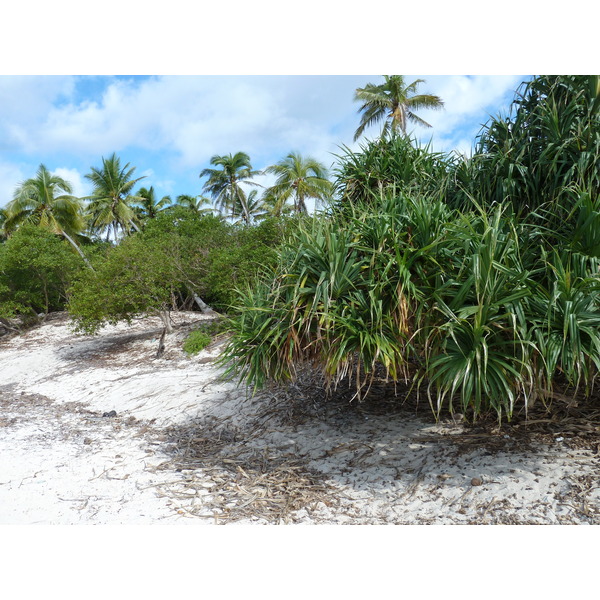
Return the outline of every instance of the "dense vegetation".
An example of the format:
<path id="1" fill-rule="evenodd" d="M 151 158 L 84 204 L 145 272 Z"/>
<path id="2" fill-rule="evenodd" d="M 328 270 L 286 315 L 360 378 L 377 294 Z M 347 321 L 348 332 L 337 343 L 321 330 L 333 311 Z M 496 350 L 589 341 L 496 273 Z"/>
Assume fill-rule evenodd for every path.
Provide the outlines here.
<path id="1" fill-rule="evenodd" d="M 600 366 L 598 154 L 600 150 L 599 90 L 597 77 L 536 77 L 518 93 L 509 116 L 493 119 L 481 133 L 475 155 L 469 159 L 434 154 L 399 135 L 369 142 L 360 152 L 343 155 L 336 172 L 337 201 L 328 220 L 317 220 L 298 230 L 281 252 L 278 266 L 242 299 L 240 313 L 232 323 L 235 333 L 225 355 L 232 370 L 257 387 L 269 379 L 283 381 L 295 378 L 298 366 L 306 362 L 322 372 L 331 385 L 350 379 L 360 396 L 366 394 L 374 376 L 382 369 L 389 380 L 408 380 L 429 397 L 435 410 L 460 404 L 460 410 L 475 416 L 489 409 L 510 417 L 519 401 L 527 408 L 536 398 L 552 399 L 556 387 L 590 394 Z"/>
<path id="2" fill-rule="evenodd" d="M 510 418 L 517 405 L 528 407 L 537 399 L 548 401 L 559 391 L 590 395 L 600 367 L 600 79 L 594 76 L 541 76 L 521 84 L 508 114 L 492 118 L 478 136 L 472 158 L 433 152 L 405 135 L 406 120 L 423 121 L 413 111 L 442 106 L 436 96 L 414 96 L 418 82 L 405 86 L 401 76 L 389 76 L 381 86 L 368 85 L 357 92 L 362 118 L 357 135 L 369 124 L 383 121 L 382 136 L 362 143 L 358 151 L 342 148 L 330 181 L 322 164 L 293 152 L 266 170 L 278 177 L 275 185 L 259 194 L 258 186 L 247 192 L 256 171 L 245 153 L 214 156 L 204 172 L 206 197 L 156 198 L 152 187 L 132 191 L 140 180 L 114 154 L 88 176 L 95 186 L 92 199 L 74 199 L 67 182 L 52 179 L 41 166 L 37 177 L 21 186 L 1 216 L 6 241 L 0 245 L 0 317 L 40 313 L 67 307 L 82 331 L 93 332 L 103 324 L 150 311 L 165 317 L 171 308 L 209 305 L 230 315 L 231 338 L 223 359 L 230 371 L 255 388 L 270 380 L 292 381 L 304 363 L 321 372 L 331 387 L 345 380 L 356 387 L 357 397 L 365 397 L 375 376 L 408 382 L 429 399 L 436 413 L 446 406 L 474 416 L 490 410 Z M 306 198 L 321 202 L 326 210 L 308 217 Z"/>

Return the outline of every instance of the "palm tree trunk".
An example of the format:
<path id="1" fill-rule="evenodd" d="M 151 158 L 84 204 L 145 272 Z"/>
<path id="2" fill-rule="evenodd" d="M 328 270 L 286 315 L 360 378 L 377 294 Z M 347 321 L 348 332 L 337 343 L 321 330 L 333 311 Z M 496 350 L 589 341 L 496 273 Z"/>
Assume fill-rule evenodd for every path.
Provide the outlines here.
<path id="1" fill-rule="evenodd" d="M 243 198 L 241 194 L 239 194 L 238 197 L 243 213 L 243 218 L 246 224 L 246 225 L 250 225 L 250 215 L 248 209 L 247 203 Z"/>
<path id="2" fill-rule="evenodd" d="M 193 298 L 195 302 L 203 313 L 212 312 L 213 312 L 213 309 L 209 306 L 194 292 L 192 292 Z"/>
<path id="3" fill-rule="evenodd" d="M 80 248 L 76 243 L 66 232 L 62 231 L 61 232 L 61 233 L 71 244 L 75 249 L 86 264 L 93 272 L 94 270 L 91 264 Z"/>
<path id="4" fill-rule="evenodd" d="M 201 299 L 196 292 L 194 284 L 188 280 L 187 282 L 194 301 L 203 313 L 214 313 L 214 310 Z"/>
<path id="5" fill-rule="evenodd" d="M 307 211 L 306 205 L 302 194 L 297 193 L 297 205 L 296 209 L 298 213 L 306 213 Z"/>

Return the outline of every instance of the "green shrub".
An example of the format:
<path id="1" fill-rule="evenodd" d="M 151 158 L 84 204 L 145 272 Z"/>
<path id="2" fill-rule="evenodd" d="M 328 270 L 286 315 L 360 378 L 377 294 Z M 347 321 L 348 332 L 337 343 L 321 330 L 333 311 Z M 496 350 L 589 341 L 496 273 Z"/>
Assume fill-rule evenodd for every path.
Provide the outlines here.
<path id="1" fill-rule="evenodd" d="M 391 381 L 411 381 L 426 393 L 436 414 L 446 407 L 476 417 L 491 410 L 500 417 L 511 417 L 518 403 L 527 408 L 537 398 L 553 398 L 553 387 L 589 394 L 600 369 L 600 279 L 597 259 L 568 251 L 547 255 L 529 239 L 508 205 L 462 213 L 450 210 L 442 203 L 400 194 L 365 205 L 357 204 L 343 219 L 315 220 L 312 227 L 300 230 L 280 254 L 278 267 L 260 285 L 242 295 L 238 313 L 229 322 L 233 335 L 224 353 L 223 364 L 249 384 L 259 388 L 269 380 L 294 381 L 300 363 L 311 364 L 334 387 L 343 380 L 355 383 L 358 397 L 364 396 L 382 367 Z"/>
<path id="2" fill-rule="evenodd" d="M 68 296 L 68 289 L 77 274 L 86 267 L 80 257 L 76 255 L 68 243 L 58 236 L 33 225 L 24 225 L 0 246 L 0 317 L 11 318 L 17 315 L 28 315 L 63 310 Z"/>
<path id="3" fill-rule="evenodd" d="M 183 350 L 190 356 L 194 355 L 198 353 L 208 346 L 212 340 L 211 336 L 200 330 L 193 330 L 187 337 L 183 345 Z"/>
<path id="4" fill-rule="evenodd" d="M 448 173 L 455 161 L 450 155 L 432 151 L 429 145 L 422 146 L 407 136 L 394 136 L 389 139 L 382 138 L 361 145 L 358 153 L 344 147 L 344 154 L 338 156 L 338 165 L 334 170 L 335 181 L 334 186 L 341 204 L 364 202 L 376 202 L 381 195 L 391 190 L 395 193 L 403 193 L 431 195 L 437 196 L 444 193 L 448 182 Z"/>

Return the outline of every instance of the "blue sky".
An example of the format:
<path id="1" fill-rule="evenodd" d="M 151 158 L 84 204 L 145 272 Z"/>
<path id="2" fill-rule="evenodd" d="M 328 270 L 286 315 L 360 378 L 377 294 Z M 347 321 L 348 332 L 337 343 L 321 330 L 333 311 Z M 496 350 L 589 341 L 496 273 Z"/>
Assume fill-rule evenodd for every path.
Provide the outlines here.
<path id="1" fill-rule="evenodd" d="M 353 94 L 357 87 L 382 81 L 381 75 L 314 75 L 266 76 L 204 75 L 134 76 L 4 75 L 0 77 L 0 206 L 7 203 L 19 182 L 34 175 L 40 163 L 72 183 L 78 196 L 89 194 L 90 187 L 84 176 L 92 166 L 100 167 L 102 158 L 116 152 L 123 162 L 136 167 L 135 176 L 147 176 L 139 185 L 153 186 L 159 195 L 200 194 L 203 182 L 198 176 L 213 155 L 244 151 L 250 155 L 254 168 L 261 169 L 280 160 L 291 151 L 298 151 L 331 166 L 343 146 L 358 148 L 352 138 L 360 118 Z M 418 92 L 438 94 L 445 101 L 445 108 L 440 111 L 424 111 L 419 113 L 433 128 L 416 128 L 413 134 L 424 142 L 432 140 L 434 150 L 470 152 L 475 136 L 489 117 L 507 109 L 524 75 L 459 76 L 451 75 L 412 75 L 407 80 L 425 79 Z M 381 127 L 377 126 L 366 132 L 366 138 L 377 136 Z M 266 185 L 271 182 L 264 176 L 260 181 Z"/>

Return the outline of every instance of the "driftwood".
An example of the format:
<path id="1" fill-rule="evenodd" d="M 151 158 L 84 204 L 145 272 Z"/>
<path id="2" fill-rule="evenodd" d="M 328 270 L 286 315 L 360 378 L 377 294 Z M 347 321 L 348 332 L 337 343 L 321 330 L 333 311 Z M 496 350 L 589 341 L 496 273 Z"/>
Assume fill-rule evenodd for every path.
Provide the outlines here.
<path id="1" fill-rule="evenodd" d="M 19 329 L 10 323 L 7 319 L 0 317 L 0 336 L 10 333 L 10 332 L 15 333 L 19 331 Z"/>

